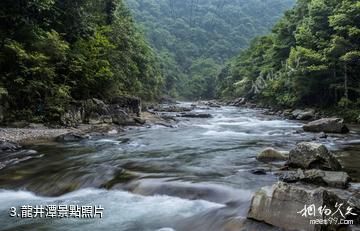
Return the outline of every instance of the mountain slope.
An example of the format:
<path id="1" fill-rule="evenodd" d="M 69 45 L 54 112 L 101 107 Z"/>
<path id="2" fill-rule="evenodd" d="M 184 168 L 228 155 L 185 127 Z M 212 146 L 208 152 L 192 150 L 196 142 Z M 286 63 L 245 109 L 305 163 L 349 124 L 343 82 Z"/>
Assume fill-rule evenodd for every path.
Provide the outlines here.
<path id="1" fill-rule="evenodd" d="M 117 95 L 127 94 L 134 95 L 150 100 L 158 97 L 161 88 L 162 78 L 156 57 L 151 49 L 135 26 L 132 18 L 122 0 L 109 0 L 105 1 L 91 0 L 46 0 L 42 1 L 36 0 L 2 0 L 0 4 L 1 23 L 0 32 L 0 122 L 3 116 L 6 120 L 31 120 L 41 122 L 45 120 L 58 120 L 72 101 L 93 98 L 107 100 Z"/>
<path id="2" fill-rule="evenodd" d="M 360 2 L 356 0 L 298 0 L 296 6 L 286 14 L 274 28 L 272 33 L 254 40 L 250 48 L 243 52 L 228 68 L 223 70 L 218 80 L 218 86 L 219 94 L 223 97 L 245 96 L 267 104 L 278 105 L 283 107 L 308 106 L 335 108 L 339 112 L 349 112 L 351 108 L 358 109 L 360 105 Z M 354 116 L 358 117 L 358 112 L 355 111 Z"/>
<path id="3" fill-rule="evenodd" d="M 258 35 L 266 33 L 271 27 L 282 15 L 284 11 L 292 6 L 294 0 L 185 0 L 181 1 L 171 0 L 126 0 L 127 4 L 133 13 L 138 23 L 141 24 L 150 42 L 159 53 L 166 79 L 166 91 L 171 95 L 176 96 L 180 94 L 189 98 L 199 97 L 206 98 L 214 97 L 215 77 L 225 60 L 235 55 L 242 49 L 247 47 L 251 39 Z"/>

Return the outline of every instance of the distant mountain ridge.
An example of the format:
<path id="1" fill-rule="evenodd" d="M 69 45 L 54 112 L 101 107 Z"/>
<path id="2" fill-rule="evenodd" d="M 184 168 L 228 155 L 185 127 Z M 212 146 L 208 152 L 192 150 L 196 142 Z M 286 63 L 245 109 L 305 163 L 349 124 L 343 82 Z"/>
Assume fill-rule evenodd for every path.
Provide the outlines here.
<path id="1" fill-rule="evenodd" d="M 223 63 L 230 58 L 239 53 L 239 51 L 247 47 L 252 39 L 258 35 L 265 34 L 283 14 L 285 10 L 293 6 L 295 0 L 185 0 L 181 1 L 171 0 L 126 0 L 127 4 L 137 21 L 143 28 L 149 41 L 159 54 L 166 79 L 165 87 L 168 94 L 175 96 L 184 96 L 188 98 L 210 98 L 214 97 L 215 78 Z"/>

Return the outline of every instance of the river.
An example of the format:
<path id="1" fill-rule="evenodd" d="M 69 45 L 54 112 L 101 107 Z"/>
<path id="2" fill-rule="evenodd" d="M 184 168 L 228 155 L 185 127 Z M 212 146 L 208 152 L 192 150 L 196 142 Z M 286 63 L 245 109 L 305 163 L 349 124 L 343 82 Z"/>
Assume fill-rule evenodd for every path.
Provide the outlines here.
<path id="1" fill-rule="evenodd" d="M 263 148 L 272 147 L 281 150 L 291 150 L 298 142 L 314 140 L 314 134 L 301 132 L 302 123 L 264 114 L 262 110 L 232 107 L 221 107 L 208 110 L 199 109 L 195 112 L 211 113 L 214 117 L 207 119 L 183 119 L 173 128 L 156 125 L 151 127 L 131 128 L 117 134 L 76 142 L 65 143 L 45 142 L 26 147 L 37 152 L 19 152 L 0 158 L 12 164 L 0 170 L 0 229 L 7 230 L 119 230 L 123 231 L 152 230 L 170 231 L 175 230 L 221 230 L 233 226 L 246 215 L 252 194 L 262 186 L 272 185 L 278 179 L 270 172 L 277 167 L 258 162 L 255 157 Z M 104 209 L 102 218 L 87 219 L 69 218 L 56 219 L 52 218 L 23 219 L 9 216 L 10 207 L 18 208 L 23 205 L 54 205 L 101 205 Z M 360 131 L 353 127 L 353 132 L 345 136 L 341 135 L 319 140 L 335 153 L 355 181 L 360 180 Z M 253 175 L 250 170 L 264 168 L 269 172 L 265 175 Z M 189 106 L 190 102 L 182 105 Z"/>

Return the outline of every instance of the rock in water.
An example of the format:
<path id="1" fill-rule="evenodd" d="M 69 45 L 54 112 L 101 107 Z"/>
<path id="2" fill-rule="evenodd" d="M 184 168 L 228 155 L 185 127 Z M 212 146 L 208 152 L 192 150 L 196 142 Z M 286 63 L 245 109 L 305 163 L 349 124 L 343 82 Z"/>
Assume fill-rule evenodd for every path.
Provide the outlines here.
<path id="1" fill-rule="evenodd" d="M 292 118 L 299 120 L 310 120 L 314 118 L 315 116 L 315 110 L 311 109 L 301 110 L 297 109 L 292 112 Z"/>
<path id="2" fill-rule="evenodd" d="M 324 118 L 319 120 L 313 121 L 303 126 L 304 131 L 311 132 L 316 132 L 335 133 L 348 133 L 349 131 L 348 127 L 344 124 L 344 120 L 339 118 Z"/>
<path id="3" fill-rule="evenodd" d="M 342 169 L 341 165 L 338 161 L 333 155 L 324 145 L 316 143 L 307 142 L 303 142 L 298 144 L 295 148 L 290 151 L 288 164 L 290 167 L 306 169 L 320 169 L 324 170 L 337 171 Z"/>
<path id="4" fill-rule="evenodd" d="M 246 99 L 244 98 L 238 98 L 234 100 L 227 103 L 227 105 L 232 106 L 240 106 L 245 104 L 246 103 Z"/>
<path id="5" fill-rule="evenodd" d="M 311 170 L 304 170 L 299 169 L 296 171 L 286 171 L 278 173 L 280 180 L 289 183 L 297 182 L 302 181 L 300 182 L 308 183 L 321 186 L 339 188 L 343 188 L 343 189 L 347 188 L 349 183 L 350 179 L 349 175 L 345 172 L 324 171 L 315 169 Z"/>
<path id="6" fill-rule="evenodd" d="M 277 161 L 284 161 L 288 159 L 288 156 L 286 152 L 284 152 L 278 151 L 272 148 L 267 148 L 257 155 L 256 159 L 262 162 L 266 162 Z"/>
<path id="7" fill-rule="evenodd" d="M 259 169 L 254 169 L 250 170 L 250 174 L 251 173 L 255 175 L 266 175 L 267 173 L 266 174 L 266 169 L 258 168 Z"/>
<path id="8" fill-rule="evenodd" d="M 210 118 L 213 116 L 210 114 L 194 113 L 183 113 L 179 115 L 177 115 L 178 117 L 191 118 Z"/>
<path id="9" fill-rule="evenodd" d="M 21 147 L 21 146 L 15 143 L 7 141 L 0 141 L 0 153 L 3 152 L 9 152 L 16 151 L 22 148 Z"/>
<path id="10" fill-rule="evenodd" d="M 319 188 L 296 184 L 288 184 L 283 182 L 279 182 L 270 187 L 265 187 L 256 192 L 252 200 L 248 216 L 248 218 L 260 221 L 279 227 L 286 230 L 304 230 L 309 231 L 332 230 L 339 230 L 335 228 L 339 225 L 331 225 L 331 230 L 329 225 L 313 224 L 309 221 L 320 219 L 344 219 L 340 213 L 335 213 L 336 210 L 337 212 L 336 203 L 340 204 L 342 203 L 343 214 L 346 214 L 346 208 L 352 205 L 347 202 L 350 198 L 342 199 L 333 192 L 325 189 L 321 187 Z M 319 213 L 319 208 L 325 208 L 330 210 L 333 215 L 328 216 L 324 213 Z"/>

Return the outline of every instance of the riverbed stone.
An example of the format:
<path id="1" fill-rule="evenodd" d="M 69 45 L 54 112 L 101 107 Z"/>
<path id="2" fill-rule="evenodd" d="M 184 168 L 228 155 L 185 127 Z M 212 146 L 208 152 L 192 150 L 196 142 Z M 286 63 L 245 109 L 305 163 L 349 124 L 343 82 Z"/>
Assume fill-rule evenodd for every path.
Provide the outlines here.
<path id="1" fill-rule="evenodd" d="M 265 162 L 279 161 L 283 161 L 288 160 L 288 152 L 280 151 L 276 150 L 273 148 L 267 148 L 265 149 L 257 155 L 256 159 L 259 161 L 263 162 L 267 163 Z"/>
<path id="2" fill-rule="evenodd" d="M 337 225 L 331 225 L 311 224 L 309 220 L 336 218 L 340 219 L 340 215 L 338 212 L 331 217 L 319 212 L 319 208 L 325 208 L 330 209 L 332 213 L 336 211 L 336 203 L 343 203 L 343 213 L 346 212 L 346 207 L 350 205 L 347 201 L 340 197 L 335 193 L 324 188 L 320 187 L 315 187 L 299 184 L 290 184 L 282 182 L 278 182 L 272 186 L 263 188 L 256 192 L 252 199 L 250 208 L 248 214 L 248 218 L 267 223 L 286 230 L 305 230 L 309 231 L 332 230 L 337 230 Z M 309 214 L 309 210 L 305 209 L 310 206 L 314 205 L 313 213 Z M 304 212 L 308 211 L 305 216 Z"/>
<path id="3" fill-rule="evenodd" d="M 246 99 L 241 97 L 242 98 L 238 98 L 234 100 L 227 103 L 227 105 L 232 106 L 241 106 L 245 104 L 246 103 Z"/>
<path id="4" fill-rule="evenodd" d="M 1 140 L 0 143 L 0 153 L 3 152 L 7 152 L 16 151 L 20 149 L 22 147 L 19 144 L 12 142 Z"/>
<path id="5" fill-rule="evenodd" d="M 179 116 L 177 117 L 192 118 L 212 118 L 212 115 L 211 114 L 203 113 L 182 113 L 176 116 Z"/>
<path id="6" fill-rule="evenodd" d="M 267 170 L 263 168 L 257 168 L 255 169 L 251 169 L 250 172 L 251 173 L 255 175 L 266 175 L 267 173 L 266 172 Z"/>
<path id="7" fill-rule="evenodd" d="M 344 189 L 348 187 L 350 179 L 349 175 L 345 172 L 326 171 L 314 169 L 310 170 L 303 170 L 299 169 L 296 171 L 285 171 L 277 173 L 280 180 L 288 183 L 301 182 L 308 183 L 321 186 L 338 188 L 342 188 Z"/>
<path id="8" fill-rule="evenodd" d="M 209 101 L 204 103 L 206 104 L 204 105 L 215 108 L 219 108 L 222 106 L 218 103 L 220 102 L 211 101 Z"/>
<path id="9" fill-rule="evenodd" d="M 343 133 L 348 133 L 349 131 L 348 127 L 344 124 L 344 120 L 340 118 L 324 118 L 319 120 L 313 121 L 303 126 L 304 131 L 309 132 L 316 132 L 335 133 L 340 133 L 345 134 Z"/>
<path id="10" fill-rule="evenodd" d="M 154 107 L 154 109 L 153 110 L 157 112 L 188 112 L 192 111 L 192 108 L 187 107 L 183 107 L 175 105 L 159 105 L 161 106 Z"/>
<path id="11" fill-rule="evenodd" d="M 116 96 L 111 99 L 108 103 L 110 105 L 111 105 L 116 108 L 120 108 L 130 115 L 133 114 L 139 117 L 141 114 L 142 105 L 141 103 L 141 99 L 137 97 L 131 96 L 127 96 L 124 95 L 120 96 Z"/>
<path id="12" fill-rule="evenodd" d="M 318 169 L 334 171 L 338 171 L 342 169 L 341 165 L 331 152 L 323 145 L 318 143 L 308 142 L 303 142 L 298 144 L 295 148 L 290 151 L 288 165 L 293 168 L 312 169 Z"/>
<path id="13" fill-rule="evenodd" d="M 315 116 L 315 110 L 313 109 L 307 109 L 303 110 L 297 109 L 292 112 L 292 116 L 294 119 L 301 120 L 310 120 L 314 118 Z"/>

